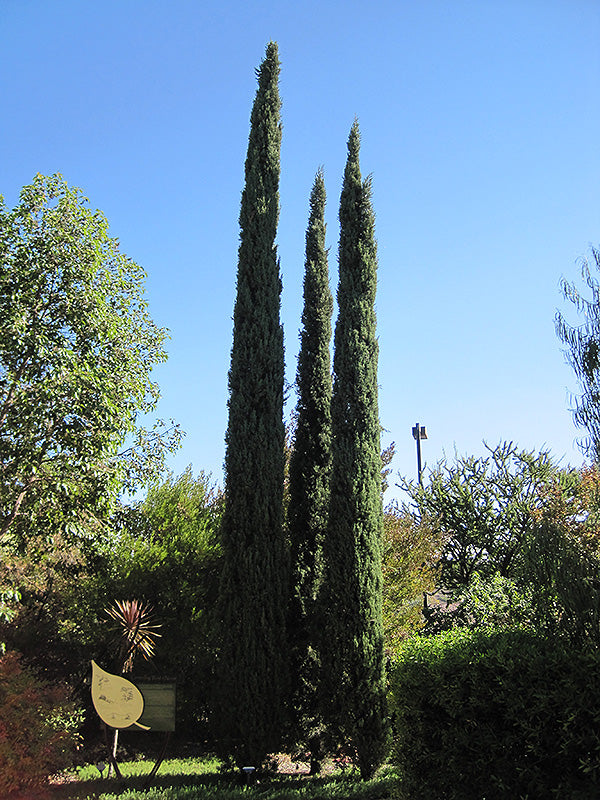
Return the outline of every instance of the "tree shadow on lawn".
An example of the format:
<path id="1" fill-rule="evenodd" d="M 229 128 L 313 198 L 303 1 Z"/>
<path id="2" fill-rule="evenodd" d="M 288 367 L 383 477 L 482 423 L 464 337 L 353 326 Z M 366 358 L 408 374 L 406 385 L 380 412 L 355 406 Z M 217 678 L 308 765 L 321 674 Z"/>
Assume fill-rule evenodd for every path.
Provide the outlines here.
<path id="1" fill-rule="evenodd" d="M 151 789 L 160 790 L 170 788 L 175 789 L 189 787 L 212 787 L 220 786 L 227 788 L 241 787 L 246 783 L 238 778 L 237 782 L 232 777 L 215 774 L 200 773 L 194 774 L 178 774 L 166 773 L 161 775 L 160 768 L 157 775 L 149 779 L 150 766 L 146 774 L 136 775 L 127 775 L 121 780 L 115 777 L 86 779 L 66 781 L 59 785 L 53 785 L 50 790 L 52 800 L 75 800 L 92 796 L 119 794 L 126 791 L 142 793 Z"/>
<path id="2" fill-rule="evenodd" d="M 186 789 L 202 788 L 206 790 L 206 796 L 211 798 L 262 797 L 266 799 L 303 797 L 318 800 L 322 798 L 356 798 L 360 800 L 376 800 L 390 796 L 393 779 L 391 775 L 384 775 L 378 780 L 363 783 L 357 775 L 342 774 L 317 776 L 299 775 L 263 775 L 248 783 L 245 777 L 237 774 L 159 774 L 148 783 L 147 775 L 127 776 L 122 782 L 115 778 L 75 781 L 53 786 L 50 791 L 50 800 L 82 800 L 103 795 L 118 795 L 125 792 L 137 792 L 142 798 L 147 790 L 183 790 L 183 796 L 188 797 Z M 198 797 L 204 796 L 202 791 Z"/>

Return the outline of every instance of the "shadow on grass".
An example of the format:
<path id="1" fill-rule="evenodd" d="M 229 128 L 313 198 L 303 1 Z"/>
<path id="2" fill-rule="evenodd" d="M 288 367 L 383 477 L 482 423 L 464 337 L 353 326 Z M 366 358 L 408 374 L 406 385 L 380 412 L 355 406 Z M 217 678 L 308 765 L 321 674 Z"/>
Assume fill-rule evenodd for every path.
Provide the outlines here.
<path id="1" fill-rule="evenodd" d="M 93 797 L 103 795 L 117 795 L 125 791 L 142 793 L 150 789 L 158 790 L 170 788 L 175 789 L 191 787 L 215 787 L 220 786 L 227 788 L 243 787 L 242 781 L 216 774 L 163 774 L 159 773 L 150 780 L 148 776 L 150 769 L 146 774 L 134 775 L 125 775 L 122 781 L 115 777 L 76 780 L 52 787 L 51 796 L 57 800 Z"/>
<path id="2" fill-rule="evenodd" d="M 266 775 L 249 782 L 242 776 L 235 774 L 161 774 L 156 775 L 148 784 L 147 775 L 131 775 L 120 781 L 114 778 L 84 780 L 53 787 L 51 794 L 52 800 L 80 800 L 103 797 L 110 798 L 124 795 L 128 798 L 167 798 L 177 800 L 220 798 L 227 800 L 259 798 L 266 800 L 325 800 L 332 797 L 341 800 L 383 800 L 390 797 L 395 780 L 392 772 L 385 772 L 371 781 L 363 782 L 355 775 L 341 774 L 322 776 Z"/>

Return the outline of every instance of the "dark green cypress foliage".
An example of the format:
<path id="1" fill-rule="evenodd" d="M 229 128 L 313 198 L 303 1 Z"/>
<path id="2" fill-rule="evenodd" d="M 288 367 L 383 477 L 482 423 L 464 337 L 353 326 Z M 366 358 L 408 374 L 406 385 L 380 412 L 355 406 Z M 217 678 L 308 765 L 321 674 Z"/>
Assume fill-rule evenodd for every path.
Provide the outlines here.
<path id="1" fill-rule="evenodd" d="M 296 382 L 298 394 L 295 441 L 290 460 L 288 525 L 291 549 L 292 589 L 288 626 L 292 671 L 292 700 L 299 737 L 312 749 L 314 769 L 318 760 L 318 737 L 319 723 L 315 698 L 318 670 L 315 647 L 315 600 L 321 568 L 321 548 L 327 519 L 331 452 L 331 397 L 332 389 L 330 355 L 331 325 L 333 302 L 329 284 L 324 215 L 326 197 L 323 173 L 320 169 L 316 176 L 310 199 L 310 216 L 306 236 L 306 251 L 304 285 L 304 304 Z"/>
<path id="2" fill-rule="evenodd" d="M 370 179 L 362 181 L 359 163 L 360 137 L 356 120 L 348 139 L 348 154 L 340 203 L 339 280 L 337 298 L 339 310 L 334 339 L 334 379 L 332 403 L 332 464 L 328 529 L 323 548 L 324 574 L 321 596 L 324 623 L 321 647 L 324 674 L 322 693 L 330 730 L 339 743 L 349 748 L 364 778 L 369 777 L 385 757 L 387 722 L 381 600 L 381 543 L 383 519 L 381 489 L 380 427 L 378 413 L 377 367 L 378 351 L 375 308 L 377 259 Z"/>
<path id="3" fill-rule="evenodd" d="M 242 765 L 260 766 L 267 754 L 278 750 L 286 692 L 285 633 L 288 558 L 282 527 L 282 507 L 284 472 L 284 435 L 283 412 L 284 354 L 280 310 L 281 283 L 275 241 L 278 220 L 281 128 L 278 78 L 280 69 L 277 44 L 270 42 L 264 60 L 257 71 L 258 87 L 252 112 L 240 216 L 241 238 L 239 250 L 233 341 L 229 379 L 229 418 L 226 439 L 225 474 L 225 507 L 221 535 L 223 561 L 219 611 L 221 630 L 217 724 L 221 732 L 222 750 Z"/>

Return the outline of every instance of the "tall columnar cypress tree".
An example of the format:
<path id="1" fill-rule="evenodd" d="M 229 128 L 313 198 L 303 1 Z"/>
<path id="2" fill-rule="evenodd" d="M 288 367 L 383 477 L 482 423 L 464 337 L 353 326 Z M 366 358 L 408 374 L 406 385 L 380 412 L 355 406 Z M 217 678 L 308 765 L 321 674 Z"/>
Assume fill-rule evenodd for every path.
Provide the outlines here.
<path id="1" fill-rule="evenodd" d="M 333 302 L 329 284 L 324 215 L 326 197 L 323 173 L 320 169 L 316 176 L 310 199 L 310 214 L 306 237 L 306 250 L 304 284 L 304 303 L 296 382 L 298 394 L 296 432 L 289 468 L 289 500 L 288 519 L 292 565 L 291 598 L 288 625 L 292 670 L 292 698 L 302 736 L 308 743 L 316 760 L 318 750 L 318 715 L 314 700 L 318 671 L 315 647 L 315 600 L 321 569 L 321 548 L 326 525 L 329 500 L 329 479 L 331 456 L 331 397 L 332 389 L 330 355 L 331 325 Z"/>
<path id="2" fill-rule="evenodd" d="M 229 417 L 226 438 L 225 475 L 225 507 L 221 535 L 223 566 L 220 596 L 221 648 L 218 674 L 220 703 L 218 715 L 225 751 L 238 762 L 259 767 L 267 753 L 277 750 L 282 720 L 282 707 L 287 691 L 285 662 L 285 614 L 288 558 L 282 527 L 282 505 L 284 474 L 284 439 L 283 408 L 284 356 L 280 309 L 281 282 L 275 240 L 278 219 L 281 129 L 278 79 L 280 68 L 276 43 L 267 45 L 265 58 L 257 72 L 258 86 L 252 112 L 240 216 L 240 237 L 233 339 L 229 377 Z"/>
<path id="3" fill-rule="evenodd" d="M 375 308 L 377 259 L 370 179 L 362 181 L 359 163 L 360 137 L 356 120 L 348 139 L 348 154 L 340 203 L 339 282 L 337 296 L 339 310 L 334 339 L 334 380 L 332 402 L 332 463 L 328 528 L 323 547 L 324 573 L 321 598 L 324 620 L 321 648 L 324 676 L 322 689 L 330 730 L 353 751 L 363 777 L 370 777 L 385 755 L 386 729 L 385 674 L 381 606 L 381 543 L 383 519 L 381 489 L 380 427 L 378 413 L 377 367 L 378 351 Z"/>

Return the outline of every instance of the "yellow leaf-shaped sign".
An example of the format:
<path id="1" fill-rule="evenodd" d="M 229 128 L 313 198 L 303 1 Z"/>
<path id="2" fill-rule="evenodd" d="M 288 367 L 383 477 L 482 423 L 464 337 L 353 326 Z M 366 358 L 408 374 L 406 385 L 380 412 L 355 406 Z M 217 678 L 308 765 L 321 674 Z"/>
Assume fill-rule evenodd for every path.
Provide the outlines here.
<path id="1" fill-rule="evenodd" d="M 137 722 L 143 713 L 144 705 L 144 698 L 139 689 L 130 681 L 122 677 L 106 672 L 92 660 L 92 678 L 91 693 L 94 706 L 101 719 L 108 725 L 115 728 L 127 728 L 135 724 L 139 727 L 148 730 L 149 728 Z"/>

